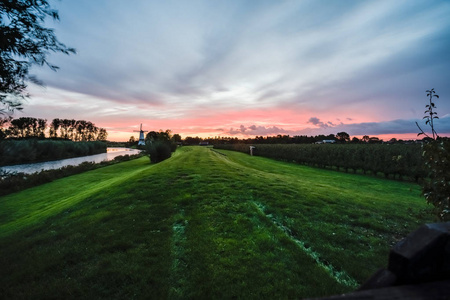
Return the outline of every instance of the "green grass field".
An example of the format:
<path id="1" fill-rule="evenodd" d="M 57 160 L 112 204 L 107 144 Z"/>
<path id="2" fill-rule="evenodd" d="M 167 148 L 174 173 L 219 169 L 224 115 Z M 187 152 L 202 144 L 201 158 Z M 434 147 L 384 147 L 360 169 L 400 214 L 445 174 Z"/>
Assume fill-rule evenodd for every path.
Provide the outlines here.
<path id="1" fill-rule="evenodd" d="M 414 184 L 311 168 L 233 152 L 197 147 L 179 148 L 172 158 L 152 166 L 147 157 L 79 174 L 0 198 L 0 298 L 29 299 L 57 298 L 114 299 L 196 299 L 229 298 L 255 299 L 266 298 L 300 298 L 335 294 L 353 290 L 379 268 L 386 265 L 389 249 L 397 241 L 421 224 L 432 221 L 425 201 L 420 195 L 420 187 Z"/>

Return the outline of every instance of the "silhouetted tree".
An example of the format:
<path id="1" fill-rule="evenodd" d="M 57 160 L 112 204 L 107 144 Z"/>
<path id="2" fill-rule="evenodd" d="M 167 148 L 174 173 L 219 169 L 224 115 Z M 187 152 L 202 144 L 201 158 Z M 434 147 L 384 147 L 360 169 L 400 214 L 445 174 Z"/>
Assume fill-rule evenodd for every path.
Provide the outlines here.
<path id="1" fill-rule="evenodd" d="M 57 138 L 58 134 L 58 129 L 60 128 L 61 124 L 61 120 L 57 118 L 55 119 L 53 119 L 50 125 L 49 133 L 51 138 Z"/>
<path id="2" fill-rule="evenodd" d="M 145 139 L 147 141 L 151 141 L 151 142 L 159 140 L 160 141 L 170 141 L 172 137 L 171 130 L 170 131 L 169 129 L 165 131 L 161 130 L 159 132 L 151 131 L 148 132 Z"/>
<path id="3" fill-rule="evenodd" d="M 391 138 L 389 141 L 389 143 L 396 143 L 399 141 L 395 138 Z"/>
<path id="4" fill-rule="evenodd" d="M 37 83 L 37 79 L 29 75 L 29 68 L 33 65 L 46 65 L 55 71 L 58 67 L 49 63 L 47 59 L 48 52 L 59 52 L 67 54 L 75 53 L 75 49 L 66 47 L 63 43 L 59 42 L 55 35 L 53 30 L 43 26 L 46 18 L 49 17 L 55 20 L 59 20 L 59 16 L 56 10 L 51 9 L 49 2 L 45 0 L 32 1 L 30 0 L 1 0 L 0 5 L 0 99 L 0 114 L 4 114 L 15 109 L 22 109 L 21 105 L 24 98 L 28 96 L 25 92 L 27 86 L 26 81 L 30 80 Z"/>
<path id="5" fill-rule="evenodd" d="M 368 142 L 371 143 L 380 143 L 383 141 L 381 140 L 377 137 L 370 137 Z"/>
<path id="6" fill-rule="evenodd" d="M 184 139 L 184 143 L 188 145 L 198 145 L 202 140 L 201 138 L 197 136 L 198 137 L 187 137 Z"/>
<path id="7" fill-rule="evenodd" d="M 180 135 L 179 134 L 175 134 L 172 136 L 172 140 L 177 143 L 181 142 L 182 139 Z"/>
<path id="8" fill-rule="evenodd" d="M 130 136 L 129 141 L 128 139 L 127 146 L 129 147 L 134 146 L 136 144 L 136 140 L 134 136 Z"/>
<path id="9" fill-rule="evenodd" d="M 106 141 L 107 139 L 108 134 L 106 130 L 107 129 L 101 128 L 99 128 L 98 133 L 97 140 L 100 141 Z"/>
<path id="10" fill-rule="evenodd" d="M 21 117 L 21 118 L 10 120 L 9 134 L 11 137 L 22 138 L 32 137 L 45 138 L 46 120 L 44 119 L 39 119 L 28 117 Z"/>
<path id="11" fill-rule="evenodd" d="M 9 134 L 9 129 L 6 128 L 6 126 L 12 119 L 12 117 L 8 117 L 4 118 L 0 118 L 0 141 L 6 138 Z"/>
<path id="12" fill-rule="evenodd" d="M 83 120 L 78 120 L 74 122 L 73 123 L 71 119 L 71 125 L 73 126 L 72 133 L 72 140 L 77 141 L 94 141 L 97 134 L 99 130 L 92 122 Z"/>
<path id="13" fill-rule="evenodd" d="M 340 132 L 336 134 L 336 139 L 341 142 L 346 142 L 350 141 L 350 137 L 348 133 L 344 132 Z"/>
<path id="14" fill-rule="evenodd" d="M 353 137 L 351 141 L 353 143 L 359 143 L 360 141 L 361 140 L 356 137 Z"/>
<path id="15" fill-rule="evenodd" d="M 147 141 L 154 141 L 158 139 L 158 132 L 154 131 L 149 131 L 146 136 L 145 139 Z"/>

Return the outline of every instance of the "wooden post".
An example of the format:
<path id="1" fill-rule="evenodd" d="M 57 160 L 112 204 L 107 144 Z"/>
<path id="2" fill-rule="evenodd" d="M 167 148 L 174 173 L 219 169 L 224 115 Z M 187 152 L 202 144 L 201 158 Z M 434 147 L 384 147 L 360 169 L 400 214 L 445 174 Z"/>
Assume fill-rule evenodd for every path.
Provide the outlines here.
<path id="1" fill-rule="evenodd" d="M 254 146 L 250 146 L 250 155 L 253 156 L 253 150 L 256 148 Z"/>

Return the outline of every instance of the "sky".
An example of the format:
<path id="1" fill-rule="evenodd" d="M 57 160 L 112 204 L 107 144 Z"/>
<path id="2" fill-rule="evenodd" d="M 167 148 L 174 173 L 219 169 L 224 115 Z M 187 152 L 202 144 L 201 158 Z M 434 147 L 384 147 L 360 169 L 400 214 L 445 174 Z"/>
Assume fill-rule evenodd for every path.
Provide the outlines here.
<path id="1" fill-rule="evenodd" d="M 169 130 L 182 136 L 219 137 L 231 136 L 241 138 L 272 135 L 328 135 L 344 131 L 357 138 L 365 135 L 392 138 L 416 139 L 419 130 L 414 122 L 419 121 L 425 131 L 430 132 L 422 120 L 427 102 L 426 90 L 434 88 L 441 98 L 435 100 L 439 119 L 435 122 L 436 131 L 443 136 L 450 135 L 450 1 L 380 0 L 371 1 L 335 0 L 259 1 L 245 0 L 182 0 L 178 1 L 126 0 L 50 0 L 51 5 L 59 11 L 60 21 L 48 21 L 46 25 L 54 29 L 59 40 L 68 46 L 76 48 L 77 55 L 50 54 L 48 60 L 61 68 L 57 71 L 35 67 L 29 72 L 45 83 L 45 87 L 30 84 L 28 89 L 31 97 L 14 117 L 26 116 L 49 119 L 64 118 L 92 121 L 96 126 L 106 128 L 112 141 L 125 141 L 135 136 L 141 122 L 144 130 Z"/>

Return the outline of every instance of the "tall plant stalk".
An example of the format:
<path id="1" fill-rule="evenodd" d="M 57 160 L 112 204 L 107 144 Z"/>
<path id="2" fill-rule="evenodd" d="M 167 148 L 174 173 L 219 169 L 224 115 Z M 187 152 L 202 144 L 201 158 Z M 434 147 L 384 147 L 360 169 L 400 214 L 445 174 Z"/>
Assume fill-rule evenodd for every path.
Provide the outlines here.
<path id="1" fill-rule="evenodd" d="M 419 128 L 420 132 L 417 136 L 423 135 L 434 140 L 438 139 L 439 137 L 434 127 L 434 120 L 440 118 L 437 116 L 437 112 L 434 112 L 433 109 L 437 107 L 433 101 L 433 97 L 439 98 L 439 95 L 437 95 L 433 87 L 431 90 L 427 90 L 427 97 L 429 97 L 429 103 L 430 104 L 426 105 L 427 110 L 423 113 L 426 115 L 422 118 L 426 120 L 425 124 L 430 126 L 431 128 L 432 137 L 425 133 L 416 121 L 416 124 L 418 128 Z"/>

